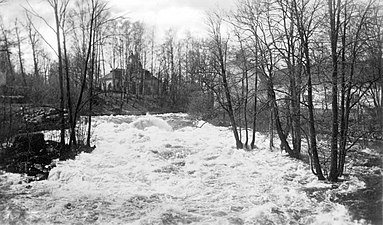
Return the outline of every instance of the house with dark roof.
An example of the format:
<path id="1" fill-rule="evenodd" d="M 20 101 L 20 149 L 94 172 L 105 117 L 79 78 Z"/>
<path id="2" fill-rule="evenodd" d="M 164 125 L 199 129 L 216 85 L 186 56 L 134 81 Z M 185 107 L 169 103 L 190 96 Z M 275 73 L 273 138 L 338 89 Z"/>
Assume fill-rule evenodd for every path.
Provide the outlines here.
<path id="1" fill-rule="evenodd" d="M 105 77 L 100 78 L 100 84 L 101 90 L 106 91 L 115 91 L 119 92 L 123 91 L 127 91 L 131 94 L 156 95 L 158 94 L 158 89 L 160 81 L 147 70 L 143 69 L 139 71 L 120 69 L 114 69 L 104 76 Z"/>
<path id="2" fill-rule="evenodd" d="M 142 64 L 140 58 L 138 54 L 131 54 L 128 58 L 126 68 L 124 69 L 114 69 L 100 79 L 100 86 L 103 91 L 116 91 L 120 92 L 123 91 L 131 94 L 150 95 L 158 95 L 159 89 L 160 80 L 154 76 L 151 72 L 145 69 Z"/>
<path id="3" fill-rule="evenodd" d="M 122 69 L 114 69 L 104 76 L 105 77 L 100 78 L 100 85 L 102 90 L 105 91 L 122 91 L 123 77 L 123 75 L 125 71 Z"/>

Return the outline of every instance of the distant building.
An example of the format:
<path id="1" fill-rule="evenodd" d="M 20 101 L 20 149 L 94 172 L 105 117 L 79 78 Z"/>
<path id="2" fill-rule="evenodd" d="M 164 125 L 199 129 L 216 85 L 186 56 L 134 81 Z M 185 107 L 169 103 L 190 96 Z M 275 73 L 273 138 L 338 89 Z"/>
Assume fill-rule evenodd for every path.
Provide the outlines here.
<path id="1" fill-rule="evenodd" d="M 100 84 L 101 90 L 106 91 L 116 91 L 120 92 L 122 91 L 126 91 L 132 94 L 137 94 L 137 93 L 145 95 L 157 95 L 158 93 L 159 80 L 155 77 L 147 70 L 143 69 L 136 73 L 126 72 L 126 69 L 114 69 L 104 76 L 105 77 L 100 78 Z"/>
<path id="2" fill-rule="evenodd" d="M 148 71 L 146 69 L 144 73 L 143 85 L 143 89 L 144 95 L 156 95 L 160 93 L 158 93 L 159 87 L 159 80 Z"/>
<path id="3" fill-rule="evenodd" d="M 122 91 L 122 87 L 123 79 L 122 81 L 124 70 L 122 69 L 114 69 L 109 72 L 111 73 L 106 74 L 104 77 L 100 78 L 101 89 L 105 91 Z"/>
<path id="4" fill-rule="evenodd" d="M 100 79 L 100 86 L 102 90 L 107 91 L 111 91 L 126 92 L 131 94 L 150 95 L 157 95 L 159 91 L 159 85 L 160 81 L 149 71 L 143 68 L 140 58 L 138 54 L 131 54 L 128 58 L 126 68 L 124 69 L 114 69 Z"/>

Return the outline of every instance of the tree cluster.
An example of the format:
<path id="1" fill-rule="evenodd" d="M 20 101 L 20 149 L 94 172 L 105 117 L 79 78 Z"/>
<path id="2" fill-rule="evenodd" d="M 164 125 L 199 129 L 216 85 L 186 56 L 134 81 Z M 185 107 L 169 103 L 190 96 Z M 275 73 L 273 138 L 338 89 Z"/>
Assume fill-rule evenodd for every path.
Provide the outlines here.
<path id="1" fill-rule="evenodd" d="M 92 121 L 91 117 L 96 96 L 102 92 L 101 81 L 108 69 L 122 69 L 122 78 L 117 91 L 120 95 L 121 107 L 131 99 L 145 98 L 145 79 L 148 74 L 154 77 L 156 90 L 151 90 L 151 95 L 164 106 L 176 111 L 185 111 L 208 118 L 223 117 L 231 126 L 237 148 L 256 149 L 255 137 L 256 131 L 268 131 L 270 136 L 270 148 L 274 149 L 274 135 L 280 140 L 282 149 L 295 158 L 302 158 L 302 140 L 306 139 L 313 173 L 320 179 L 335 181 L 344 173 L 346 152 L 358 141 L 372 137 L 381 138 L 383 125 L 382 110 L 383 81 L 382 77 L 383 23 L 382 5 L 379 1 L 345 0 L 239 0 L 235 8 L 228 12 L 216 11 L 207 13 L 206 22 L 208 28 L 206 38 L 197 38 L 188 33 L 185 37 L 179 37 L 176 31 L 169 29 L 162 40 L 156 37 L 155 29 L 122 17 L 113 18 L 106 2 L 99 0 L 45 0 L 54 15 L 54 26 L 31 7 L 26 7 L 26 22 L 16 21 L 14 30 L 0 25 L 0 67 L 7 76 L 7 87 L 22 86 L 27 88 L 30 100 L 44 104 L 54 104 L 60 110 L 61 126 L 61 145 L 77 145 L 76 127 L 81 115 L 87 115 L 88 133 L 85 143 L 90 146 Z M 55 44 L 49 42 L 36 26 L 34 21 L 43 21 L 56 35 Z M 28 73 L 24 66 L 23 44 L 28 46 L 32 52 L 32 72 Z M 328 150 L 318 142 L 322 137 L 329 140 Z M 44 45 L 49 45 L 56 56 L 50 57 Z M 70 140 L 65 141 L 65 132 L 69 128 Z"/>
<path id="2" fill-rule="evenodd" d="M 254 132 L 257 128 L 257 118 L 262 118 L 262 111 L 268 111 L 270 148 L 274 148 L 273 137 L 275 131 L 281 143 L 280 147 L 292 157 L 301 158 L 302 141 L 306 136 L 313 173 L 323 180 L 326 174 L 329 181 L 336 181 L 344 172 L 346 152 L 359 140 L 373 133 L 378 137 L 382 136 L 382 96 L 383 92 L 382 81 L 382 6 L 378 1 L 306 0 L 271 1 L 253 0 L 241 0 L 234 11 L 223 13 L 215 12 L 208 15 L 210 68 L 210 79 L 207 83 L 210 89 L 216 94 L 217 100 L 229 116 L 237 148 L 255 148 L 254 143 L 249 144 L 248 127 L 252 128 Z M 318 136 L 325 136 L 329 141 L 329 151 L 318 145 Z M 245 127 L 244 140 L 238 130 Z"/>

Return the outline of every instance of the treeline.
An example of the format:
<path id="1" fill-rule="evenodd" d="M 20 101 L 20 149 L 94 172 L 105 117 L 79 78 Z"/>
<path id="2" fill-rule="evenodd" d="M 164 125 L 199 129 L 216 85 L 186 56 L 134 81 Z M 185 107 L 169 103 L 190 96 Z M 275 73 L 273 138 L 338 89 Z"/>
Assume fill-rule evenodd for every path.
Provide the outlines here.
<path id="1" fill-rule="evenodd" d="M 91 119 L 95 97 L 100 93 L 100 79 L 111 69 L 124 69 L 120 91 L 122 104 L 132 98 L 131 83 L 134 77 L 136 83 L 134 97 L 141 98 L 144 94 L 145 71 L 149 71 L 157 80 L 157 91 L 152 96 L 174 110 L 185 111 L 208 118 L 225 117 L 230 123 L 237 148 L 255 149 L 255 131 L 268 131 L 270 136 L 270 149 L 274 148 L 274 135 L 280 139 L 282 149 L 295 158 L 302 158 L 302 140 L 306 139 L 313 172 L 321 179 L 337 180 L 344 172 L 345 157 L 348 150 L 359 140 L 374 135 L 381 138 L 383 125 L 382 110 L 383 81 L 382 77 L 383 23 L 382 6 L 379 1 L 345 0 L 239 0 L 233 10 L 224 12 L 219 10 L 208 12 L 206 17 L 207 35 L 201 39 L 189 34 L 180 37 L 175 30 L 168 30 L 161 41 L 153 27 L 121 17 L 114 17 L 104 0 L 44 0 L 51 9 L 55 24 L 51 24 L 30 5 L 25 7 L 26 21 L 17 20 L 13 30 L 1 25 L 0 44 L 1 48 L 0 65 L 7 78 L 7 86 L 21 86 L 28 87 L 30 101 L 40 104 L 55 104 L 61 111 L 61 145 L 77 145 L 76 126 L 80 115 L 88 115 L 88 137 L 85 144 L 90 145 Z M 50 43 L 36 24 L 45 23 L 56 35 L 56 43 Z M 29 73 L 24 67 L 25 56 L 21 48 L 27 45 L 32 53 L 33 69 Z M 328 150 L 324 150 L 318 142 L 320 136 L 329 140 Z M 69 126 L 70 139 L 67 144 L 63 134 Z M 47 53 L 47 45 L 56 53 L 54 57 Z"/>
<path id="2" fill-rule="evenodd" d="M 257 121 L 264 110 L 268 111 L 270 142 L 270 148 L 273 148 L 273 136 L 275 131 L 281 143 L 280 147 L 292 157 L 301 158 L 302 139 L 306 138 L 313 173 L 321 180 L 326 179 L 336 181 L 344 172 L 346 152 L 361 138 L 367 138 L 369 133 L 381 138 L 383 117 L 382 104 L 383 85 L 382 72 L 382 51 L 383 47 L 382 30 L 383 21 L 382 6 L 379 1 L 303 0 L 291 0 L 259 1 L 243 0 L 238 2 L 237 8 L 230 12 L 213 12 L 208 15 L 209 34 L 208 45 L 210 61 L 208 65 L 211 80 L 205 80 L 205 84 L 216 94 L 217 100 L 226 111 L 230 119 L 237 148 L 254 148 L 254 133 L 251 142 L 247 127 L 257 130 Z M 327 137 L 329 145 L 328 149 L 319 149 L 318 136 Z M 246 135 L 241 138 L 240 127 L 245 128 Z"/>

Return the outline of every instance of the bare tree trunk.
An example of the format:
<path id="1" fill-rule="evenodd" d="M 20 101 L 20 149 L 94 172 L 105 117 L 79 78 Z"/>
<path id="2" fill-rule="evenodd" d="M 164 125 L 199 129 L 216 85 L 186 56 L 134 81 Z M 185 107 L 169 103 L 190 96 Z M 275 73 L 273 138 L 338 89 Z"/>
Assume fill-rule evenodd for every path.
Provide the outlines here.
<path id="1" fill-rule="evenodd" d="M 227 60 L 228 41 L 223 40 L 221 34 L 221 30 L 222 18 L 217 14 L 212 14 L 209 18 L 210 27 L 211 31 L 210 32 L 214 47 L 212 46 L 214 50 L 213 54 L 215 58 L 217 65 L 216 71 L 219 72 L 220 78 L 222 78 L 222 85 L 224 93 L 226 100 L 224 109 L 227 111 L 230 121 L 231 126 L 236 143 L 236 149 L 243 149 L 243 144 L 239 136 L 237 125 L 233 108 L 229 84 L 227 78 L 227 72 L 226 68 L 227 64 L 226 60 Z"/>
<path id="2" fill-rule="evenodd" d="M 302 86 L 301 81 L 301 70 L 297 71 L 296 72 L 294 79 L 295 80 L 293 88 L 295 89 L 294 91 L 293 100 L 294 104 L 292 108 L 293 113 L 292 118 L 292 126 L 293 132 L 292 130 L 293 142 L 293 146 L 294 152 L 298 155 L 300 155 L 301 151 L 301 141 L 302 137 L 301 132 L 301 107 L 300 103 L 301 89 Z"/>
<path id="3" fill-rule="evenodd" d="M 36 46 L 38 41 L 36 38 L 36 33 L 37 32 L 33 33 L 32 26 L 32 22 L 30 18 L 29 14 L 27 14 L 27 26 L 28 36 L 31 46 L 32 50 L 33 62 L 34 70 L 34 74 L 35 78 L 38 78 L 39 74 L 38 62 L 37 53 L 37 46 Z"/>
<path id="4" fill-rule="evenodd" d="M 247 68 L 247 66 L 245 66 L 245 81 L 246 79 L 245 89 L 244 112 L 245 132 L 246 137 L 245 141 L 245 145 L 247 149 L 248 147 L 249 138 L 248 125 L 248 118 L 247 114 L 248 106 L 248 95 L 249 89 L 248 91 L 249 84 Z M 246 65 L 246 62 L 245 63 Z"/>
<path id="5" fill-rule="evenodd" d="M 317 176 L 319 180 L 325 180 L 325 178 L 323 175 L 322 170 L 320 165 L 320 161 L 318 155 L 317 147 L 316 134 L 315 124 L 314 113 L 313 96 L 312 89 L 312 85 L 310 67 L 309 65 L 306 65 L 306 70 L 308 69 L 307 73 L 308 77 L 308 82 L 307 86 L 308 90 L 308 100 L 309 120 L 310 140 L 310 146 L 312 148 L 308 151 L 311 151 L 310 158 L 311 156 L 314 164 L 315 171 L 313 171 L 316 176 Z"/>
<path id="6" fill-rule="evenodd" d="M 226 76 L 226 71 L 223 60 L 222 49 L 217 51 L 221 52 L 218 54 L 221 55 L 220 60 L 221 61 L 220 63 L 223 85 L 225 94 L 227 102 L 227 111 L 229 116 L 232 129 L 233 133 L 235 138 L 236 144 L 237 149 L 241 149 L 243 148 L 243 144 L 240 139 L 237 128 L 237 126 L 234 114 L 231 98 L 230 92 L 227 79 Z"/>
<path id="7" fill-rule="evenodd" d="M 6 81 L 8 86 L 9 84 L 10 86 L 14 85 L 15 79 L 14 69 L 11 61 L 11 57 L 10 44 L 8 38 L 8 36 L 4 27 L 1 24 L 1 28 L 3 33 L 3 48 L 6 53 L 8 68 L 7 72 L 9 72 L 9 76 L 8 76 Z"/>
<path id="8" fill-rule="evenodd" d="M 273 88 L 272 74 L 271 76 L 271 73 L 269 78 L 268 76 L 267 85 L 267 89 L 269 112 L 269 146 L 270 150 L 273 150 L 274 146 L 274 119 L 277 119 L 277 117 L 274 111 L 277 106 L 275 104 L 274 106 L 275 96 Z M 284 149 L 284 145 L 282 144 L 281 145 Z"/>
<path id="9" fill-rule="evenodd" d="M 21 41 L 19 29 L 17 24 L 17 20 L 16 19 L 15 26 L 15 30 L 17 41 L 18 53 L 20 69 L 20 72 L 22 76 L 23 80 L 23 85 L 25 86 L 27 85 L 25 72 L 24 69 L 23 61 L 22 56 L 21 45 Z"/>
<path id="10" fill-rule="evenodd" d="M 273 144 L 274 128 L 274 124 L 275 122 L 275 126 L 279 139 L 280 139 L 282 148 L 289 154 L 289 156 L 296 158 L 300 158 L 294 152 L 287 141 L 287 138 L 283 131 L 282 124 L 280 120 L 279 112 L 276 100 L 276 97 L 275 92 L 273 88 L 273 84 L 272 77 L 269 77 L 268 84 L 268 92 L 271 110 L 270 114 L 270 121 L 271 119 L 270 126 L 270 146 L 271 150 L 274 146 Z"/>
<path id="11" fill-rule="evenodd" d="M 314 114 L 313 89 L 311 67 L 311 60 L 309 44 L 310 42 L 310 38 L 316 26 L 312 22 L 315 14 L 318 1 L 314 3 L 313 11 L 308 11 L 307 4 L 309 3 L 298 2 L 294 0 L 291 5 L 292 15 L 295 21 L 298 32 L 300 44 L 300 55 L 298 67 L 295 78 L 296 83 L 294 88 L 296 92 L 293 97 L 294 107 L 294 117 L 298 117 L 298 118 L 294 118 L 294 133 L 295 139 L 294 144 L 297 148 L 296 154 L 300 154 L 300 148 L 301 142 L 296 139 L 301 139 L 301 123 L 299 118 L 301 115 L 300 106 L 300 100 L 302 84 L 301 83 L 302 65 L 304 73 L 308 76 L 307 85 L 308 99 L 307 99 L 309 119 L 309 136 L 307 137 L 309 142 L 309 155 L 311 162 L 315 165 L 312 169 L 313 173 L 317 176 L 320 181 L 326 179 L 323 175 L 318 154 L 316 137 L 317 137 L 316 131 Z M 305 18 L 304 14 L 309 14 L 309 18 Z"/>
<path id="12" fill-rule="evenodd" d="M 64 159 L 65 149 L 65 128 L 64 107 L 64 94 L 63 73 L 62 54 L 61 50 L 60 23 L 59 14 L 60 14 L 58 6 L 58 0 L 54 0 L 50 3 L 54 10 L 55 15 L 56 27 L 56 34 L 58 49 L 57 53 L 58 53 L 59 75 L 60 97 L 60 114 L 59 114 L 61 119 L 60 124 L 60 159 Z"/>
<path id="13" fill-rule="evenodd" d="M 347 13 L 348 13 L 347 8 L 348 4 L 346 1 L 344 8 L 344 16 L 342 42 L 342 63 L 341 86 L 341 113 L 340 136 L 339 152 L 338 167 L 338 176 L 343 175 L 345 162 L 348 132 L 349 128 L 349 119 L 352 106 L 351 105 L 351 101 L 354 95 L 351 93 L 353 77 L 355 72 L 355 66 L 357 58 L 358 50 L 362 41 L 360 35 L 362 31 L 363 27 L 366 23 L 367 15 L 370 11 L 370 2 L 366 7 L 364 11 L 360 16 L 360 21 L 356 25 L 357 27 L 356 32 L 353 38 L 353 42 L 350 45 L 346 43 L 346 30 L 349 24 L 349 19 Z M 351 55 L 350 71 L 349 76 L 346 84 L 346 46 L 351 46 Z"/>
<path id="14" fill-rule="evenodd" d="M 342 41 L 341 58 L 341 98 L 340 111 L 341 109 L 340 116 L 340 140 L 339 151 L 338 168 L 338 172 L 339 176 L 343 173 L 345 157 L 346 153 L 345 154 L 346 140 L 346 108 L 345 104 L 346 98 L 346 37 L 347 31 L 346 33 L 348 23 L 347 20 L 347 5 L 345 5 L 344 14 L 345 18 L 344 19 L 342 38 L 341 43 Z"/>
<path id="15" fill-rule="evenodd" d="M 338 181 L 338 136 L 339 132 L 338 130 L 339 126 L 338 119 L 338 62 L 337 49 L 338 33 L 340 20 L 339 16 L 340 12 L 340 0 L 328 0 L 328 4 L 330 21 L 330 34 L 331 48 L 332 70 L 332 126 L 331 149 L 331 162 L 330 171 L 328 179 L 330 181 Z"/>
<path id="16" fill-rule="evenodd" d="M 269 108 L 270 106 L 269 113 L 269 147 L 271 151 L 274 149 L 274 117 L 275 119 L 274 110 L 274 105 L 270 102 Z"/>
<path id="17" fill-rule="evenodd" d="M 66 42 L 66 38 L 64 34 L 63 37 L 63 46 L 64 50 L 65 68 L 66 85 L 68 112 L 70 128 L 70 134 L 69 147 L 71 147 L 73 145 L 77 145 L 76 136 L 76 132 L 75 125 L 73 128 L 73 122 L 74 124 L 73 117 L 73 107 L 71 94 L 70 81 L 70 77 L 69 72 L 70 68 L 67 51 Z"/>
<path id="18" fill-rule="evenodd" d="M 254 91 L 254 106 L 253 111 L 254 109 L 253 118 L 253 123 L 252 140 L 250 145 L 252 150 L 255 146 L 255 142 L 256 124 L 257 114 L 258 94 L 258 54 L 258 37 L 259 36 L 255 35 L 255 72 Z"/>
<path id="19" fill-rule="evenodd" d="M 257 67 L 256 65 L 255 79 L 254 100 L 254 106 L 253 111 L 254 109 L 253 118 L 253 125 L 252 136 L 252 140 L 250 145 L 251 149 L 254 149 L 255 147 L 255 143 L 256 125 L 257 113 L 258 95 L 257 97 L 258 89 L 258 76 Z"/>
<path id="20" fill-rule="evenodd" d="M 241 97 L 239 109 L 243 108 L 243 116 L 244 120 L 245 134 L 246 135 L 245 140 L 245 148 L 249 148 L 248 141 L 249 143 L 248 124 L 247 108 L 248 106 L 249 84 L 248 71 L 249 71 L 248 67 L 247 56 L 246 51 L 243 45 L 243 41 L 240 36 L 240 35 L 237 30 L 236 32 L 236 36 L 237 35 L 240 46 L 241 58 L 241 62 L 240 62 L 242 73 L 242 84 Z M 242 99 L 243 101 L 243 107 L 242 106 Z M 240 134 L 241 136 L 241 132 L 240 130 Z M 241 114 L 241 112 L 238 113 Z M 241 122 L 240 125 L 242 125 Z"/>
<path id="21" fill-rule="evenodd" d="M 91 0 L 92 5 L 91 6 L 91 15 L 89 31 L 89 39 L 87 49 L 85 62 L 83 72 L 81 86 L 80 93 L 76 106 L 74 113 L 73 122 L 71 129 L 75 129 L 76 127 L 77 120 L 81 105 L 83 96 L 85 90 L 86 82 L 86 78 L 88 73 L 89 61 L 90 56 L 92 49 L 93 37 L 94 21 L 96 10 L 96 6 L 94 0 Z"/>
<path id="22" fill-rule="evenodd" d="M 93 42 L 92 46 L 92 51 L 91 68 L 89 76 L 89 101 L 88 128 L 86 144 L 89 148 L 90 146 L 91 132 L 92 120 L 92 116 L 93 98 L 93 78 L 94 74 L 95 54 L 95 41 L 96 31 L 90 30 L 90 32 L 93 32 L 93 40 L 90 40 Z M 96 24 L 96 20 L 95 18 L 95 22 Z M 122 91 L 121 94 L 122 96 Z"/>

